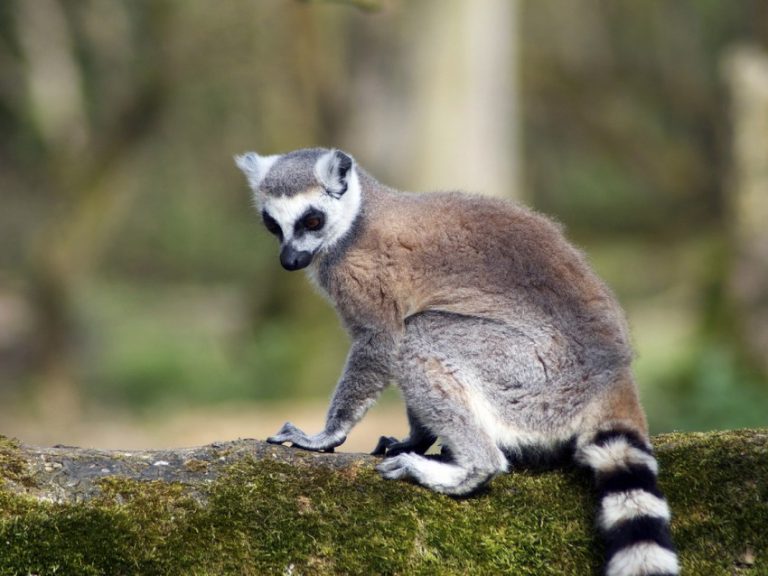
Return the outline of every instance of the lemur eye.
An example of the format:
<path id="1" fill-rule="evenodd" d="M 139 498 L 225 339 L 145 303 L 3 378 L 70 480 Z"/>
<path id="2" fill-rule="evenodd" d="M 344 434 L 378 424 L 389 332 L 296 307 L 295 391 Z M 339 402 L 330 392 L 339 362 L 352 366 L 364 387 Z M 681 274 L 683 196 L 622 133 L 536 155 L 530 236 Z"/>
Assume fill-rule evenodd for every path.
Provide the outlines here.
<path id="1" fill-rule="evenodd" d="M 313 214 L 308 216 L 303 219 L 303 224 L 306 229 L 311 231 L 315 231 L 319 230 L 323 227 L 324 223 L 324 219 L 322 215 L 317 214 Z"/>
<path id="2" fill-rule="evenodd" d="M 279 238 L 282 238 L 282 231 L 278 223 L 267 213 L 263 211 L 262 216 L 264 224 L 268 231 Z"/>

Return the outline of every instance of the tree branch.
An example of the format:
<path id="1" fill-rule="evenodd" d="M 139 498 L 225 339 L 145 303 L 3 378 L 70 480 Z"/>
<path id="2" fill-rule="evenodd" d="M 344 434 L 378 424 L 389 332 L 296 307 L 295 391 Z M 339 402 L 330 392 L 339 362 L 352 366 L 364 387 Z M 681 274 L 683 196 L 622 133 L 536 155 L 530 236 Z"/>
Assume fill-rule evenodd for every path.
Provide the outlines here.
<path id="1" fill-rule="evenodd" d="M 374 457 L 356 454 L 316 454 L 246 439 L 189 449 L 138 451 L 105 451 L 66 447 L 34 448 L 0 438 L 0 574 L 428 574 L 507 573 L 527 575 L 598 574 L 603 553 L 593 532 L 595 502 L 589 474 L 574 469 L 554 471 L 518 470 L 495 479 L 485 492 L 461 500 L 445 497 L 408 483 L 384 481 L 373 471 Z M 685 573 L 759 575 L 768 569 L 768 429 L 698 434 L 671 434 L 653 438 L 661 466 L 660 484 L 673 510 L 673 532 Z"/>

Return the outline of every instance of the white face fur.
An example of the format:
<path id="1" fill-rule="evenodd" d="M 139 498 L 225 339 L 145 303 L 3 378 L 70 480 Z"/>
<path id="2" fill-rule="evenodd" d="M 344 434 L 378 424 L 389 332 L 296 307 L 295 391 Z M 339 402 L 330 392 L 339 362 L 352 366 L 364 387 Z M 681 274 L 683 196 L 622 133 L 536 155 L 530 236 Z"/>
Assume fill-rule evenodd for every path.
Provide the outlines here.
<path id="1" fill-rule="evenodd" d="M 282 247 L 290 246 L 295 251 L 314 254 L 332 248 L 350 228 L 360 209 L 361 195 L 359 179 L 353 163 L 345 177 L 346 189 L 339 197 L 328 192 L 338 189 L 339 183 L 336 172 L 339 165 L 334 161 L 336 152 L 332 150 L 319 157 L 314 166 L 314 172 L 318 184 L 292 196 L 275 196 L 264 193 L 259 186 L 279 156 L 261 157 L 252 152 L 236 157 L 236 163 L 246 175 L 259 211 L 267 214 L 279 225 L 282 232 Z M 301 233 L 296 234 L 296 223 L 310 211 L 322 213 L 324 220 L 322 228 L 316 231 L 305 230 Z"/>

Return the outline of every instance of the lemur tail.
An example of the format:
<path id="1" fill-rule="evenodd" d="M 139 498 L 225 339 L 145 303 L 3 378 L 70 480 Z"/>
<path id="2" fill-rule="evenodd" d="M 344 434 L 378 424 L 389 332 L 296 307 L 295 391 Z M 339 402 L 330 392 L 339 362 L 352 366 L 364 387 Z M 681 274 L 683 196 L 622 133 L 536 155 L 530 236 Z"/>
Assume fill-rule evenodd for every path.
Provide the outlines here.
<path id="1" fill-rule="evenodd" d="M 657 485 L 658 466 L 650 446 L 640 434 L 631 430 L 618 428 L 598 433 L 578 448 L 576 458 L 579 463 L 590 468 L 594 473 L 599 500 L 598 527 L 606 542 L 605 576 L 671 576 L 679 574 L 678 560 L 670 535 L 670 510 Z"/>

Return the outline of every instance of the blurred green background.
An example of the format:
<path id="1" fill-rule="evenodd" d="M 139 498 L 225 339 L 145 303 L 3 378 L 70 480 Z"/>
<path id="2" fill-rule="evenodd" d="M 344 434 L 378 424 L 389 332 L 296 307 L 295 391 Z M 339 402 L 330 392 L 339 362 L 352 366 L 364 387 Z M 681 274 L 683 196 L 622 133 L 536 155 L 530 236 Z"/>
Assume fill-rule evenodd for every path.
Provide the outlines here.
<path id="1" fill-rule="evenodd" d="M 251 149 L 268 154 L 317 145 L 346 149 L 377 178 L 398 188 L 416 190 L 459 187 L 519 199 L 560 220 L 616 293 L 628 312 L 638 353 L 636 371 L 653 432 L 768 425 L 768 236 L 768 103 L 765 56 L 768 45 L 768 3 L 761 0 L 646 2 L 623 0 L 382 0 L 301 2 L 294 0 L 37 0 L 0 2 L 0 432 L 31 442 L 135 446 L 206 441 L 210 436 L 264 436 L 286 418 L 318 428 L 349 344 L 332 311 L 302 275 L 282 271 L 273 241 L 262 229 L 231 155 Z M 404 426 L 396 393 L 387 394 L 369 435 L 398 433 Z"/>

